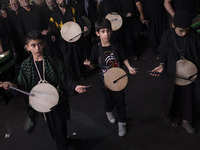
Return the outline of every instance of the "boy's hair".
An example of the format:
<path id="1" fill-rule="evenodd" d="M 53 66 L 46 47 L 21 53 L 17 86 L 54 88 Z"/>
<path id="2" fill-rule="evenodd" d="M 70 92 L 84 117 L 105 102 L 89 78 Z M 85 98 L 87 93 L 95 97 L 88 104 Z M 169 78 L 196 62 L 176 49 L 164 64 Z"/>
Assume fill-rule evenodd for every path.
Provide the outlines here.
<path id="1" fill-rule="evenodd" d="M 175 27 L 184 28 L 182 29 L 190 27 L 192 23 L 192 16 L 190 12 L 186 10 L 180 10 L 176 12 L 173 19 L 173 23 Z"/>
<path id="2" fill-rule="evenodd" d="M 25 44 L 28 45 L 29 41 L 32 40 L 40 40 L 44 41 L 44 37 L 41 33 L 40 31 L 36 30 L 30 32 L 26 35 L 25 40 Z"/>
<path id="3" fill-rule="evenodd" d="M 110 30 L 111 31 L 112 30 L 111 23 L 108 19 L 104 18 L 99 18 L 95 23 L 95 29 L 98 33 L 100 29 L 102 29 L 106 28 Z"/>

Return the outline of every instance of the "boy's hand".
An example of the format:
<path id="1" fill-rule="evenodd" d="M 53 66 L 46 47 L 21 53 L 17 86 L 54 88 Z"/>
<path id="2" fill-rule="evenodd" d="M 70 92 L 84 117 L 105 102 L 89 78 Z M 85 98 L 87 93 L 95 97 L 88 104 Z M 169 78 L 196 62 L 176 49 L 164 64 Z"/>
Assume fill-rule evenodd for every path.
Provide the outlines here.
<path id="1" fill-rule="evenodd" d="M 83 64 L 87 66 L 90 66 L 91 64 L 90 60 L 86 59 Z"/>
<path id="2" fill-rule="evenodd" d="M 160 75 L 163 71 L 164 67 L 161 65 L 159 65 L 159 66 L 153 69 L 150 74 L 152 76 L 156 76 L 156 77 L 160 76 Z"/>
<path id="3" fill-rule="evenodd" d="M 130 74 L 136 74 L 137 73 L 136 68 L 130 67 L 128 69 Z"/>
<path id="4" fill-rule="evenodd" d="M 83 93 L 87 91 L 86 90 L 87 86 L 77 85 L 75 89 L 75 91 L 79 93 Z"/>
<path id="5" fill-rule="evenodd" d="M 12 84 L 11 82 L 0 82 L 0 87 L 5 88 L 3 89 L 7 90 L 10 88 L 8 87 L 13 85 Z"/>

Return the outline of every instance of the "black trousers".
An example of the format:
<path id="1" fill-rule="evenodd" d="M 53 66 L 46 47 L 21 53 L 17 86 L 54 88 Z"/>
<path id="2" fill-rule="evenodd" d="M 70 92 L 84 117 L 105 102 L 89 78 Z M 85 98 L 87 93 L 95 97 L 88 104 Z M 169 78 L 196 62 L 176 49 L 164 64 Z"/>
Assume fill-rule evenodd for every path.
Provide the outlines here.
<path id="1" fill-rule="evenodd" d="M 58 105 L 53 111 L 46 113 L 45 114 L 47 121 L 48 127 L 53 139 L 54 139 L 57 147 L 57 150 L 67 150 L 67 124 L 66 109 L 65 105 Z"/>
<path id="2" fill-rule="evenodd" d="M 192 123 L 193 113 L 193 107 L 194 97 L 193 84 L 188 84 L 190 85 L 182 86 L 175 85 L 174 94 L 173 100 L 171 108 L 170 113 L 171 118 L 174 118 L 182 120 L 186 120 L 190 123 Z"/>
<path id="3" fill-rule="evenodd" d="M 110 112 L 114 110 L 115 106 L 116 107 L 118 119 L 119 122 L 125 122 L 126 120 L 126 111 L 125 106 L 126 108 L 125 99 L 125 94 L 124 90 L 120 91 L 112 91 L 104 87 L 104 86 L 104 83 L 102 82 L 103 87 L 102 85 L 101 88 L 102 86 L 102 90 L 105 102 L 105 110 L 106 112 Z"/>

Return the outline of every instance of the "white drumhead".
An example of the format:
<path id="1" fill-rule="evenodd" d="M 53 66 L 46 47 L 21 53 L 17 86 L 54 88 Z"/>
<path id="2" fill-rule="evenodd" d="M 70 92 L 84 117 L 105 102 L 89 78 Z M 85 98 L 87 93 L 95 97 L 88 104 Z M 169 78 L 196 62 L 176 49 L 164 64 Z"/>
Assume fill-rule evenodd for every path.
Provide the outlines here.
<path id="1" fill-rule="evenodd" d="M 64 40 L 68 42 L 74 42 L 78 40 L 81 36 L 81 34 L 79 34 L 83 31 L 81 31 L 81 27 L 76 23 L 72 21 L 70 21 L 66 23 L 62 26 L 61 31 L 61 35 Z"/>
<path id="2" fill-rule="evenodd" d="M 48 83 L 42 83 L 33 87 L 30 93 L 34 95 L 33 96 L 29 96 L 29 102 L 32 108 L 33 107 L 36 111 L 41 112 L 49 112 L 51 108 L 58 104 L 59 96 L 59 95 L 55 87 Z"/>
<path id="3" fill-rule="evenodd" d="M 122 18 L 118 13 L 114 12 L 107 14 L 105 18 L 106 18 L 111 22 L 112 30 L 115 31 L 121 28 L 122 24 L 123 23 Z"/>
<path id="4" fill-rule="evenodd" d="M 108 88 L 113 91 L 119 91 L 123 90 L 126 86 L 128 82 L 128 76 L 127 78 L 126 72 L 122 69 L 118 67 L 114 67 L 109 69 L 108 70 L 104 75 L 104 83 L 106 86 Z M 122 77 L 123 75 L 124 77 L 119 80 L 115 83 L 113 82 L 116 80 L 120 78 L 121 77 Z M 125 77 L 124 75 L 125 75 L 126 75 Z"/>

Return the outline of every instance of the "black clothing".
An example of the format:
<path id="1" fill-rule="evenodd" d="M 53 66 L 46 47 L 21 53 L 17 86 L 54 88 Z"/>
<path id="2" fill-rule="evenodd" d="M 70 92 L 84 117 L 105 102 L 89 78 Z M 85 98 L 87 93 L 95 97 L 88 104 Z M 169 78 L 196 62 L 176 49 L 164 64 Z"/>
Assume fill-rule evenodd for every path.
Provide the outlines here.
<path id="1" fill-rule="evenodd" d="M 30 5 L 30 11 L 28 11 L 23 8 L 20 9 L 17 15 L 19 19 L 20 25 L 21 29 L 22 27 L 23 33 L 22 32 L 21 36 L 23 40 L 22 42 L 24 43 L 25 35 L 29 32 L 34 30 L 38 30 L 40 31 L 44 30 L 43 18 L 44 18 L 42 13 L 40 7 L 36 5 Z"/>
<path id="2" fill-rule="evenodd" d="M 163 2 L 164 4 L 164 0 L 143 0 L 143 8 L 145 16 L 145 17 L 149 22 L 148 28 L 149 34 L 149 38 L 152 45 L 153 53 L 154 57 L 155 56 L 159 55 L 158 48 L 159 45 L 163 34 L 169 27 L 168 22 L 168 18 L 166 10 L 164 7 Z"/>
<path id="3" fill-rule="evenodd" d="M 196 0 L 172 0 L 172 5 L 175 11 L 175 12 L 179 10 L 185 9 L 191 12 L 191 13 L 194 18 L 197 14 L 197 7 Z"/>
<path id="4" fill-rule="evenodd" d="M 200 52 L 200 44 L 199 42 L 200 38 L 196 31 L 192 29 L 183 37 L 179 37 L 175 32 L 174 29 L 168 29 L 165 34 L 164 34 L 161 42 L 159 47 L 160 55 L 160 61 L 161 63 L 165 63 L 165 66 L 163 74 L 161 77 L 161 86 L 162 84 L 161 91 L 161 97 L 166 117 L 169 117 L 170 111 L 173 101 L 174 101 L 173 96 L 175 92 L 174 89 L 174 85 L 175 81 L 174 77 L 176 70 L 176 61 L 180 59 L 179 53 L 173 41 L 173 39 L 174 35 L 176 39 L 178 44 L 183 51 L 184 57 L 186 59 L 194 63 L 199 71 L 200 67 L 200 60 L 199 62 L 200 55 L 199 50 Z M 192 87 L 195 89 L 197 85 L 198 84 L 192 84 Z M 193 101 L 192 97 L 191 97 L 190 101 Z"/>
<path id="5" fill-rule="evenodd" d="M 126 59 L 124 55 L 122 50 L 119 45 L 115 44 L 113 44 L 107 47 L 102 47 L 101 44 L 99 45 L 95 45 L 92 50 L 91 60 L 90 58 L 90 60 L 92 64 L 98 64 L 100 67 L 100 82 L 105 102 L 105 111 L 108 112 L 112 112 L 115 106 L 116 106 L 117 113 L 119 121 L 120 122 L 125 122 L 126 120 L 126 115 L 125 106 L 126 108 L 125 101 L 125 95 L 124 90 L 115 92 L 110 90 L 104 86 L 104 74 L 109 68 L 114 67 L 119 67 L 120 65 L 119 63 L 124 61 Z"/>
<path id="6" fill-rule="evenodd" d="M 124 39 L 125 51 L 126 56 L 137 56 L 137 58 L 140 54 L 140 53 L 137 49 L 137 44 L 139 41 L 141 37 L 142 28 L 142 24 L 140 20 L 140 16 L 138 14 L 137 8 L 135 3 L 139 1 L 140 0 L 119 0 L 120 6 L 120 14 L 123 18 L 123 23 L 122 27 L 123 35 Z M 132 14 L 132 17 L 126 17 L 128 12 Z"/>
<path id="7" fill-rule="evenodd" d="M 24 50 L 24 44 L 22 43 L 23 39 L 20 39 L 20 34 L 23 33 L 22 28 L 20 26 L 19 21 L 17 17 L 16 12 L 13 10 L 11 10 L 8 15 L 8 30 L 10 37 L 11 37 L 14 48 L 14 52 L 16 56 L 16 60 L 18 65 L 22 65 L 20 64 L 27 58 L 29 54 Z"/>
<path id="8" fill-rule="evenodd" d="M 57 36 L 58 37 L 60 37 L 60 47 L 62 54 L 65 66 L 66 66 L 71 74 L 75 79 L 75 80 L 79 80 L 82 75 L 84 75 L 85 71 L 85 66 L 83 65 L 84 57 L 83 58 L 84 55 L 85 47 L 84 47 L 82 38 L 81 38 L 77 41 L 72 43 L 68 42 L 65 41 L 61 36 L 60 31 L 63 24 L 69 21 L 74 21 L 80 25 L 83 31 L 83 26 L 84 28 L 85 24 L 79 15 L 76 11 L 77 10 L 73 8 L 69 5 L 71 4 L 69 2 L 66 7 L 66 13 L 63 15 L 60 9 L 58 8 L 54 11 L 50 20 L 51 22 L 51 27 L 54 32 Z M 74 14 L 71 9 L 75 10 L 75 12 Z"/>

